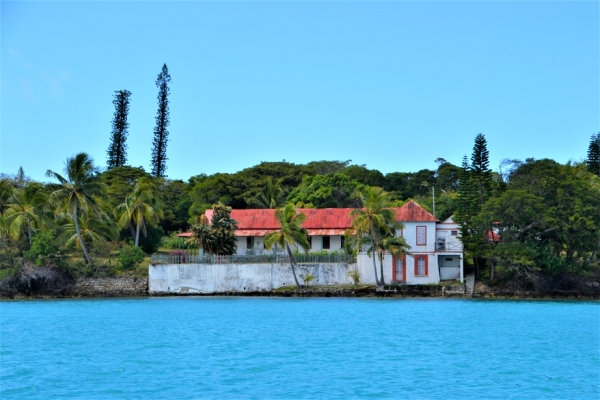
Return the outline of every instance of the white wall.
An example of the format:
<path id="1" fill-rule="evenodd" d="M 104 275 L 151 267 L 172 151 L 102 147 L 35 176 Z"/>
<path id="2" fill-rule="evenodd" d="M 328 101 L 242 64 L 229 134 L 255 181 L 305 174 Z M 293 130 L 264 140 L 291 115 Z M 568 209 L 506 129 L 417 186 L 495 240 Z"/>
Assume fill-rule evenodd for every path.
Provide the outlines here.
<path id="1" fill-rule="evenodd" d="M 411 253 L 433 253 L 435 250 L 436 228 L 436 222 L 404 222 L 404 228 L 402 231 L 402 235 L 407 243 L 411 246 Z M 426 245 L 421 245 L 417 246 L 416 241 L 416 230 L 417 226 L 424 226 L 427 228 L 426 237 Z"/>
<path id="2" fill-rule="evenodd" d="M 438 256 L 438 262 L 440 266 L 440 276 L 441 280 L 460 279 L 460 261 L 461 259 L 459 255 L 442 254 Z"/>
<path id="3" fill-rule="evenodd" d="M 406 256 L 406 284 L 436 284 L 440 282 L 439 270 L 438 269 L 437 258 L 435 254 L 423 254 L 428 260 L 428 276 L 415 276 L 415 263 L 414 258 L 410 256 Z M 360 253 L 357 258 L 357 267 L 361 275 L 361 283 L 375 284 L 372 259 L 365 253 Z M 392 279 L 393 275 L 393 263 L 391 255 L 386 255 L 383 262 L 384 274 L 384 279 L 386 284 L 393 283 Z M 376 259 L 377 271 L 378 277 L 380 274 L 379 260 Z"/>
<path id="4" fill-rule="evenodd" d="M 281 287 L 295 284 L 289 264 L 158 264 L 149 266 L 149 293 L 214 293 L 236 291 L 269 291 Z M 352 280 L 348 275 L 348 271 L 355 268 L 355 264 L 335 263 L 325 264 L 300 264 L 296 271 L 300 284 L 304 283 L 299 276 L 309 271 L 317 278 L 310 285 L 352 284 Z"/>
<path id="5" fill-rule="evenodd" d="M 322 249 L 322 236 L 311 236 L 311 247 L 309 251 L 315 252 L 323 250 L 330 252 L 341 250 L 341 236 L 337 235 L 338 236 L 330 236 L 330 249 Z M 264 237 L 254 237 L 254 254 L 267 254 L 272 253 L 272 250 L 268 250 L 264 249 Z M 237 245 L 237 250 L 236 254 L 241 255 L 246 255 L 248 250 L 247 247 L 247 241 L 246 237 L 236 237 Z M 282 250 L 278 248 L 278 252 L 282 252 Z M 295 250 L 294 246 L 291 250 Z"/>

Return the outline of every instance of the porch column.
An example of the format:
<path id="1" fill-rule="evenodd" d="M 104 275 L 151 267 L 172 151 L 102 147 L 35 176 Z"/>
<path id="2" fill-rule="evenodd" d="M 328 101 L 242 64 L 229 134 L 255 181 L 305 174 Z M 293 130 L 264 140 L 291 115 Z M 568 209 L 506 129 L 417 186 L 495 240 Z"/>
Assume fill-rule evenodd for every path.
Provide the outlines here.
<path id="1" fill-rule="evenodd" d="M 464 252 L 463 254 L 459 256 L 460 262 L 460 282 L 463 283 L 464 281 Z"/>

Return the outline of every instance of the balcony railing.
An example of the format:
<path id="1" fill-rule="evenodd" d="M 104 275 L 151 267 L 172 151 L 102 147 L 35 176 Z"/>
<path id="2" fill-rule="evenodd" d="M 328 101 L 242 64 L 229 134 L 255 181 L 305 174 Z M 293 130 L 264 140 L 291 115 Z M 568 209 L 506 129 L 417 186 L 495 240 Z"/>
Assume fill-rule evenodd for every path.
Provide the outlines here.
<path id="1" fill-rule="evenodd" d="M 436 243 L 436 250 L 441 251 L 463 251 L 463 245 L 461 242 L 457 242 L 453 241 L 452 242 L 448 242 L 438 239 Z"/>
<path id="2" fill-rule="evenodd" d="M 290 263 L 290 259 L 289 255 L 277 254 L 247 255 L 240 255 L 222 256 L 197 254 L 197 251 L 180 251 L 171 253 L 159 253 L 151 255 L 151 264 L 239 264 L 262 263 Z M 356 256 L 344 254 L 330 254 L 324 255 L 308 254 L 309 255 L 299 254 L 294 256 L 297 263 L 356 263 Z"/>

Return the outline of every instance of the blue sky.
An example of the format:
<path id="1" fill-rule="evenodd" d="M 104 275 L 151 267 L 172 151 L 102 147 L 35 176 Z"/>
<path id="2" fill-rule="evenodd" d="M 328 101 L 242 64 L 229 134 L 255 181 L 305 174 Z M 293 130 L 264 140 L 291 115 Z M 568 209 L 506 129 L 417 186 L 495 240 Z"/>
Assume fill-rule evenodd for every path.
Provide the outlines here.
<path id="1" fill-rule="evenodd" d="M 600 131 L 599 70 L 599 3 L 595 1 L 441 2 L 1 2 L 1 125 L 0 172 L 15 173 L 21 164 L 29 177 L 44 181 L 46 169 L 61 171 L 66 157 L 87 151 L 101 167 L 105 167 L 113 109 L 112 92 L 127 88 L 131 93 L 128 164 L 149 168 L 152 135 L 157 106 L 155 79 L 166 62 L 172 78 L 170 101 L 171 118 L 167 176 L 181 180 L 200 173 L 233 172 L 266 161 L 352 160 L 385 173 L 435 167 L 438 156 L 459 165 L 463 155 L 471 152 L 474 137 L 481 132 L 486 136 L 493 170 L 503 158 L 552 158 L 560 162 L 584 159 L 591 134 Z"/>

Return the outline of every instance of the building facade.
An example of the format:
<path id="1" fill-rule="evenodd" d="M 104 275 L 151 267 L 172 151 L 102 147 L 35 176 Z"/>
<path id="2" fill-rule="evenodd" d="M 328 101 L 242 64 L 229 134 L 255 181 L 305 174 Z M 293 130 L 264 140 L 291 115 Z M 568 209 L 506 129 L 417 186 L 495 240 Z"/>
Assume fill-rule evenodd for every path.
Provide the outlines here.
<path id="1" fill-rule="evenodd" d="M 397 234 L 403 237 L 411 248 L 410 254 L 402 257 L 393 257 L 389 254 L 385 255 L 383 261 L 384 282 L 390 283 L 425 284 L 438 283 L 443 280 L 463 280 L 463 247 L 459 237 L 458 225 L 451 218 L 441 222 L 415 202 L 411 200 L 401 207 L 396 209 L 396 217 L 405 227 Z M 298 209 L 308 217 L 303 225 L 309 236 L 310 252 L 342 252 L 344 245 L 344 233 L 352 228 L 351 208 L 327 209 Z M 231 217 L 237 221 L 238 229 L 235 233 L 237 244 L 237 255 L 260 255 L 273 252 L 283 252 L 283 248 L 267 250 L 264 245 L 264 238 L 268 233 L 278 230 L 279 224 L 275 217 L 275 209 L 247 209 L 243 210 L 232 210 Z M 359 252 L 356 267 L 361 275 L 361 283 L 375 283 L 372 258 L 365 252 Z M 207 210 L 206 215 L 210 222 L 212 218 L 212 210 Z M 378 275 L 380 274 L 379 260 L 376 260 Z M 189 237 L 192 233 L 183 233 L 181 237 Z"/>

